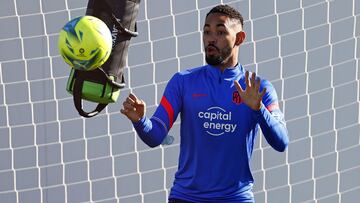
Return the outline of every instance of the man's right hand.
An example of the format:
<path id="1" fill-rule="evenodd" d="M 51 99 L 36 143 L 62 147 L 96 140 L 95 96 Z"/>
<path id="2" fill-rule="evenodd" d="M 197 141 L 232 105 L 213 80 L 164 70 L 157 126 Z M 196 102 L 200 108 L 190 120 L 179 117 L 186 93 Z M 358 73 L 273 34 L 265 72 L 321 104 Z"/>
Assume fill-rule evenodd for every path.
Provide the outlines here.
<path id="1" fill-rule="evenodd" d="M 144 117 L 146 109 L 146 105 L 144 101 L 140 99 L 137 98 L 134 94 L 130 93 L 129 95 L 123 103 L 123 108 L 121 109 L 120 110 L 121 113 L 128 117 L 132 122 L 136 122 L 140 120 L 143 116 Z"/>

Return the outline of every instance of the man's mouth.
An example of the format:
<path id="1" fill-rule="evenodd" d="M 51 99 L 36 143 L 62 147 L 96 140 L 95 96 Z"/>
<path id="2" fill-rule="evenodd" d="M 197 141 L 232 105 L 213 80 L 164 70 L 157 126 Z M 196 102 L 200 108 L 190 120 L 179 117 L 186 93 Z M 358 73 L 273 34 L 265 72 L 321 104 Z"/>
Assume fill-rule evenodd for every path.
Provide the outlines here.
<path id="1" fill-rule="evenodd" d="M 219 50 L 216 46 L 212 45 L 208 45 L 205 50 L 207 54 L 214 54 L 219 52 Z"/>

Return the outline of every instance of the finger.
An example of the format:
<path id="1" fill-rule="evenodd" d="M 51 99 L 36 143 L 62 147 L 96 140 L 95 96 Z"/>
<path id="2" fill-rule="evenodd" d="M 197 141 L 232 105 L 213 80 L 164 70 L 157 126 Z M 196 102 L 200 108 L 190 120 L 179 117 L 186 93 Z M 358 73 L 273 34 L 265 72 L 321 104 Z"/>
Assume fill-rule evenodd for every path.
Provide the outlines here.
<path id="1" fill-rule="evenodd" d="M 262 92 L 261 90 L 259 97 L 260 96 L 261 99 L 265 94 L 266 92 L 266 88 L 263 88 Z"/>
<path id="2" fill-rule="evenodd" d="M 137 105 L 144 104 L 144 101 L 136 97 L 136 95 L 132 93 L 130 93 L 129 97 L 135 102 L 133 103 Z"/>
<path id="3" fill-rule="evenodd" d="M 129 97 L 127 97 L 125 101 L 130 104 L 134 106 L 136 105 L 136 102 L 132 99 Z"/>
<path id="4" fill-rule="evenodd" d="M 245 81 L 246 87 L 250 87 L 251 86 L 249 80 L 249 71 L 246 71 L 245 74 Z"/>
<path id="5" fill-rule="evenodd" d="M 145 102 L 146 101 L 139 99 L 137 104 L 140 105 L 145 106 Z"/>
<path id="6" fill-rule="evenodd" d="M 254 86 L 255 84 L 256 74 L 254 71 L 251 76 L 250 83 L 251 86 Z"/>
<path id="7" fill-rule="evenodd" d="M 120 112 L 125 115 L 127 115 L 128 111 L 129 110 L 124 109 L 120 109 Z"/>
<path id="8" fill-rule="evenodd" d="M 128 110 L 129 111 L 134 111 L 137 109 L 135 107 L 130 104 L 126 102 L 124 102 L 123 105 L 124 109 Z"/>
<path id="9" fill-rule="evenodd" d="M 139 104 L 139 100 L 136 96 L 135 94 L 131 93 L 129 94 L 129 98 L 131 98 L 134 102 L 135 104 Z"/>
<path id="10" fill-rule="evenodd" d="M 239 93 L 240 94 L 242 94 L 244 91 L 242 87 L 241 86 L 238 81 L 234 80 L 234 83 L 235 87 Z"/>
<path id="11" fill-rule="evenodd" d="M 136 104 L 135 103 L 135 102 L 132 98 L 128 97 L 126 98 L 126 102 L 132 105 Z"/>
<path id="12" fill-rule="evenodd" d="M 259 77 L 256 77 L 255 82 L 255 88 L 256 92 L 259 92 L 261 81 Z"/>

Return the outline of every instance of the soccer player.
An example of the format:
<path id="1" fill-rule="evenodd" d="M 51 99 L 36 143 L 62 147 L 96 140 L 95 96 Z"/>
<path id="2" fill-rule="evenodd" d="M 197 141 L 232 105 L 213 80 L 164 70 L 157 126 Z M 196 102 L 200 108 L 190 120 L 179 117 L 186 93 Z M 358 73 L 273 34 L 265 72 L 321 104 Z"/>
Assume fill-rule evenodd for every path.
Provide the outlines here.
<path id="1" fill-rule="evenodd" d="M 180 113 L 181 124 L 180 131 L 180 151 L 178 167 L 169 197 L 169 203 L 191 202 L 196 203 L 220 202 L 233 203 L 254 202 L 254 196 L 252 190 L 254 180 L 251 173 L 249 164 L 254 144 L 254 142 L 260 127 L 267 142 L 276 150 L 282 152 L 288 147 L 288 137 L 283 115 L 279 108 L 276 91 L 270 82 L 246 71 L 238 61 L 239 47 L 246 37 L 243 28 L 243 18 L 238 11 L 227 5 L 218 5 L 210 10 L 206 17 L 203 29 L 203 42 L 205 50 L 207 65 L 199 67 L 175 74 L 168 83 L 160 103 L 153 116 L 149 118 L 145 116 L 146 103 L 131 93 L 125 100 L 121 112 L 131 120 L 140 138 L 152 148 L 160 145 Z"/>

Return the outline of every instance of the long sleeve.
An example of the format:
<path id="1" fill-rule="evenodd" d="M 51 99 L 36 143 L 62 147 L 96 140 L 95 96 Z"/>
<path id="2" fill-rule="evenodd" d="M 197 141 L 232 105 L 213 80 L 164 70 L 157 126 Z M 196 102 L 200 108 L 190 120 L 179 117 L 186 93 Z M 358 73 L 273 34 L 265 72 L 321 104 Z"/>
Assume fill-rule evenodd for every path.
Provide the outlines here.
<path id="1" fill-rule="evenodd" d="M 182 105 L 181 90 L 181 77 L 179 73 L 177 73 L 171 78 L 166 87 L 163 95 L 159 105 L 156 110 L 154 114 L 151 118 L 144 117 L 137 122 L 133 123 L 134 128 L 141 139 L 144 143 L 151 147 L 155 147 L 161 144 L 171 128 L 177 117 L 180 111 Z"/>
<path id="2" fill-rule="evenodd" d="M 143 117 L 142 119 L 137 122 L 133 123 L 134 126 L 137 133 L 141 139 L 144 143 L 151 147 L 155 147 L 161 144 L 167 134 L 167 130 L 164 127 L 161 121 L 157 121 L 156 117 L 150 119 L 146 117 Z"/>
<path id="3" fill-rule="evenodd" d="M 258 122 L 266 140 L 274 149 L 280 152 L 281 152 L 285 151 L 288 145 L 289 140 L 288 137 L 288 133 L 284 119 L 283 115 L 279 109 L 276 109 L 271 112 L 262 105 L 261 109 L 259 111 L 255 111 L 255 115 L 258 120 Z"/>
<path id="4" fill-rule="evenodd" d="M 264 135 L 268 143 L 276 150 L 281 152 L 285 151 L 288 145 L 289 140 L 288 136 L 288 132 L 286 126 L 283 113 L 281 111 L 278 104 L 278 99 L 276 91 L 272 84 L 268 80 L 263 80 L 261 84 L 260 92 L 265 86 L 267 90 L 262 100 L 263 105 L 259 111 L 255 111 L 255 115 L 257 120 Z"/>

